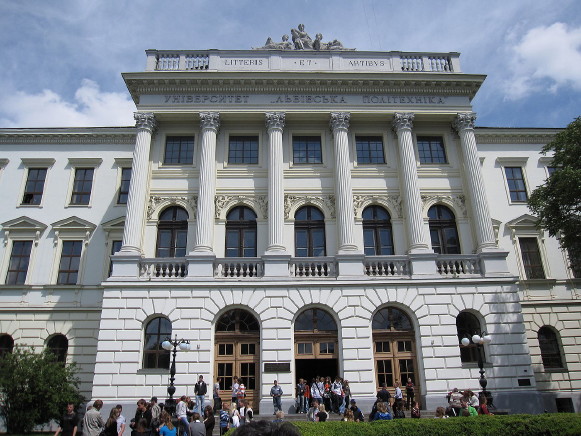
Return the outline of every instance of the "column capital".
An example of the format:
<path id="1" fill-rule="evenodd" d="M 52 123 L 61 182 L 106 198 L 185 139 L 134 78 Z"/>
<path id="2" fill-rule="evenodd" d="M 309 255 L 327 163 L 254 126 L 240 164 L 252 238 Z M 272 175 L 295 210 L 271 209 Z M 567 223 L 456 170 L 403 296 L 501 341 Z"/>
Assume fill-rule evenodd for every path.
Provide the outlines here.
<path id="1" fill-rule="evenodd" d="M 413 126 L 413 121 L 416 114 L 409 112 L 405 113 L 398 112 L 394 114 L 394 118 L 392 124 L 393 128 L 396 133 L 401 130 L 406 129 L 412 130 Z"/>
<path id="2" fill-rule="evenodd" d="M 285 118 L 286 116 L 284 112 L 269 112 L 265 114 L 266 124 L 267 130 L 274 129 L 278 129 L 282 130 L 285 126 Z"/>
<path id="3" fill-rule="evenodd" d="M 144 129 L 153 132 L 157 126 L 157 122 L 154 113 L 148 112 L 134 112 L 134 118 L 136 122 L 136 127 L 139 129 Z"/>
<path id="4" fill-rule="evenodd" d="M 210 129 L 218 131 L 220 124 L 220 114 L 217 112 L 202 112 L 199 114 L 200 118 L 200 127 L 203 129 Z"/>
<path id="5" fill-rule="evenodd" d="M 332 131 L 340 129 L 348 130 L 350 122 L 350 113 L 346 112 L 335 112 L 331 114 L 330 123 L 330 127 Z"/>
<path id="6" fill-rule="evenodd" d="M 474 129 L 475 121 L 477 117 L 476 112 L 468 112 L 466 113 L 458 113 L 455 119 L 452 124 L 452 126 L 455 130 L 459 132 L 462 130 L 470 129 Z"/>

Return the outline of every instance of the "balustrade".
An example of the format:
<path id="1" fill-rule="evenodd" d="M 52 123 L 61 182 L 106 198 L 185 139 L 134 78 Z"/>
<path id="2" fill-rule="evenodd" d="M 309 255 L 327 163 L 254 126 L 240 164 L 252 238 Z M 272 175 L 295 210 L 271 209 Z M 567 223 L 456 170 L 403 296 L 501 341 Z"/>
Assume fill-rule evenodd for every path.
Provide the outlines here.
<path id="1" fill-rule="evenodd" d="M 436 261 L 437 272 L 443 276 L 452 277 L 481 275 L 480 260 L 478 256 L 474 255 L 439 255 Z"/>
<path id="2" fill-rule="evenodd" d="M 373 256 L 369 257 L 366 257 L 364 261 L 363 268 L 365 275 L 372 277 L 408 277 L 410 273 L 409 262 L 407 256 L 402 256 L 398 257 L 392 256 L 386 257 Z"/>
<path id="3" fill-rule="evenodd" d="M 214 262 L 214 276 L 220 278 L 253 278 L 262 277 L 264 272 L 264 264 L 262 260 L 257 258 L 229 258 L 227 259 L 220 259 Z"/>
<path id="4" fill-rule="evenodd" d="M 159 278 L 163 279 L 174 278 L 183 278 L 187 276 L 188 267 L 185 259 L 171 258 L 165 258 L 161 259 L 152 259 L 142 260 L 140 263 L 140 278 L 153 279 Z"/>
<path id="5" fill-rule="evenodd" d="M 289 272 L 291 277 L 336 277 L 336 267 L 334 258 L 329 258 L 322 257 L 318 258 L 292 258 L 289 265 Z"/>

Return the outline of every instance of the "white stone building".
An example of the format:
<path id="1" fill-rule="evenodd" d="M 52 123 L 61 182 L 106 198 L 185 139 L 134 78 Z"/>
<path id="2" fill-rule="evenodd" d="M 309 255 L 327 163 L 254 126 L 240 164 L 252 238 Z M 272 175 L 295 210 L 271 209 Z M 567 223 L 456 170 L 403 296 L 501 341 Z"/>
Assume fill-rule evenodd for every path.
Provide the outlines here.
<path id="1" fill-rule="evenodd" d="M 498 408 L 533 412 L 581 409 L 580 319 L 579 286 L 557 241 L 537 229 L 526 205 L 527 195 L 547 177 L 551 160 L 538 153 L 559 129 L 475 128 L 471 101 L 486 77 L 461 72 L 459 54 L 264 49 L 247 51 L 147 51 L 146 71 L 122 75 L 137 106 L 135 128 L 0 129 L 0 226 L 0 349 L 6 353 L 15 343 L 53 348 L 69 361 L 79 363 L 83 394 L 111 405 L 122 402 L 132 411 L 137 398 L 166 397 L 170 354 L 159 346 L 169 336 L 191 341 L 192 351 L 177 353 L 176 395 L 191 394 L 199 373 L 209 382 L 222 377 L 223 398 L 229 398 L 232 375 L 243 377 L 249 397 L 261 413 L 273 413 L 269 390 L 275 378 L 283 386 L 283 410 L 293 409 L 296 379 L 340 375 L 349 380 L 353 397 L 368 410 L 381 383 L 412 378 L 424 409 L 435 409 L 452 388 L 479 390 L 478 347 L 459 343 L 463 337 L 487 333 L 493 340 L 483 347 L 488 388 Z"/>

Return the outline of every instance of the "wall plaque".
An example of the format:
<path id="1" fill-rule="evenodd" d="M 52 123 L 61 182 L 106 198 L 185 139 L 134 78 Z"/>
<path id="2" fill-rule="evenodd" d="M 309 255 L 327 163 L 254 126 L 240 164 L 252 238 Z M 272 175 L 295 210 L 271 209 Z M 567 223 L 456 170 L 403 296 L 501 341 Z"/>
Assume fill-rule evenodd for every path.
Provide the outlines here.
<path id="1" fill-rule="evenodd" d="M 267 373 L 288 372 L 290 372 L 290 362 L 272 362 L 270 363 L 264 363 L 264 372 Z"/>

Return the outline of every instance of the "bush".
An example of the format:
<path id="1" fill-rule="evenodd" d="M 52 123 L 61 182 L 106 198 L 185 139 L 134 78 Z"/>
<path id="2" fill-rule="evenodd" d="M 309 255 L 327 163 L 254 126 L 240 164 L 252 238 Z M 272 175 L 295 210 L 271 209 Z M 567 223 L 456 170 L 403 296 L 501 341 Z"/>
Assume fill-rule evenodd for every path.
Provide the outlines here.
<path id="1" fill-rule="evenodd" d="M 456 436 L 460 435 L 481 436 L 497 436 L 501 435 L 520 436 L 576 436 L 581 435 L 581 414 L 560 414 L 526 415 L 491 416 L 465 417 L 442 419 L 405 419 L 359 423 L 334 421 L 321 423 L 303 422 L 292 422 L 299 430 L 302 436 L 378 436 L 382 435 L 397 436 Z M 235 435 L 234 431 L 229 431 L 228 436 Z"/>
<path id="2" fill-rule="evenodd" d="M 48 423 L 52 420 L 59 420 L 66 409 L 66 403 L 71 402 L 78 406 L 84 400 L 79 393 L 75 365 L 66 365 L 56 361 L 55 355 L 51 352 L 46 350 L 37 354 L 31 348 L 23 347 L 16 347 L 12 353 L 8 353 L 0 358 L 0 415 L 4 418 L 8 433 L 30 433 L 36 426 Z"/>

